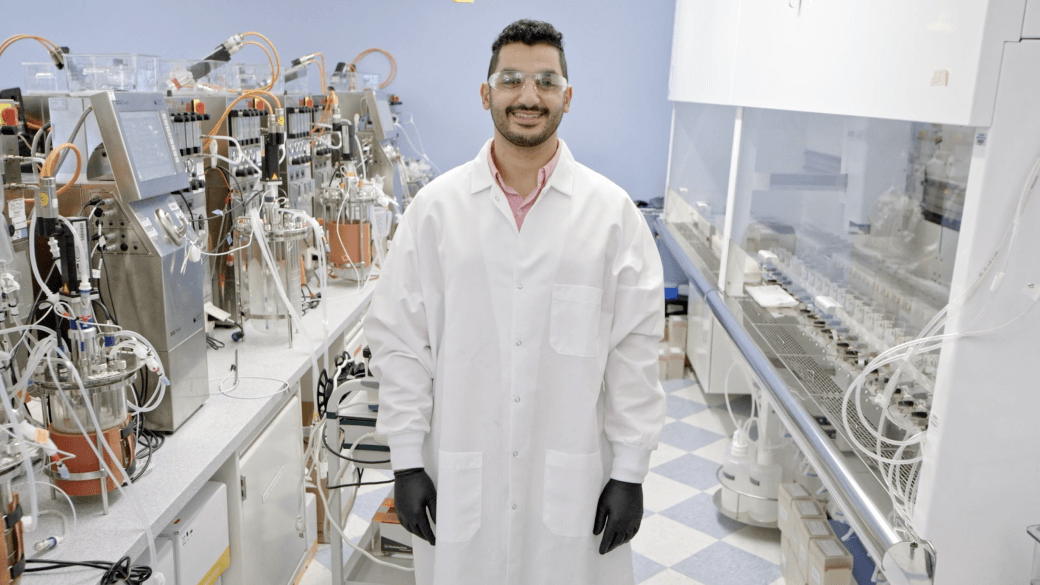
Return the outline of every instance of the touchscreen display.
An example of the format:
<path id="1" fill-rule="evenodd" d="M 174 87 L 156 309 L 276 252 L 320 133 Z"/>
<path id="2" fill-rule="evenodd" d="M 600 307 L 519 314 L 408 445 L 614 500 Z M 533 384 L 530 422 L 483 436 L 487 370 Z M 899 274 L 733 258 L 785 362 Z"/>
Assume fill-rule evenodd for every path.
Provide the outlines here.
<path id="1" fill-rule="evenodd" d="M 156 110 L 119 112 L 126 146 L 131 158 L 138 183 L 176 174 L 177 170 L 170 144 L 160 117 L 164 113 Z"/>

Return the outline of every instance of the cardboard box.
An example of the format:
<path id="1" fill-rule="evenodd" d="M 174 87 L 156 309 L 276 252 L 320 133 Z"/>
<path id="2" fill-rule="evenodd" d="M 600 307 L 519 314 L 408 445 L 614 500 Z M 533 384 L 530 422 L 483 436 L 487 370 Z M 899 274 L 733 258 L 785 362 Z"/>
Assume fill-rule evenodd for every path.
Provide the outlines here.
<path id="1" fill-rule="evenodd" d="M 782 533 L 781 538 L 781 570 L 785 585 L 807 585 L 807 581 L 799 570 L 793 545 L 794 538 Z"/>
<path id="2" fill-rule="evenodd" d="M 685 350 L 680 347 L 671 347 L 668 352 L 667 375 L 667 379 L 681 379 L 684 373 L 685 359 Z"/>
<path id="3" fill-rule="evenodd" d="M 808 574 L 808 585 L 852 585 L 852 577 L 853 558 L 837 537 L 815 539 L 809 543 Z"/>
<path id="4" fill-rule="evenodd" d="M 797 500 L 792 500 L 787 521 L 787 530 L 794 538 L 802 520 L 807 519 L 811 519 L 826 520 L 826 512 L 822 505 L 814 500 L 808 499 L 799 499 Z"/>
<path id="5" fill-rule="evenodd" d="M 679 315 L 673 315 L 668 317 L 667 324 L 667 339 L 670 345 L 674 347 L 679 346 L 685 346 L 687 339 L 687 320 L 685 316 Z"/>
<path id="6" fill-rule="evenodd" d="M 789 518 L 792 506 L 792 502 L 798 500 L 814 500 L 813 496 L 809 491 L 799 484 L 791 483 L 789 484 L 781 484 L 778 493 L 778 526 L 782 532 L 790 531 L 793 525 Z"/>
<path id="7" fill-rule="evenodd" d="M 797 526 L 797 535 L 794 541 L 794 550 L 801 575 L 808 577 L 809 573 L 808 565 L 809 563 L 808 553 L 811 542 L 818 539 L 833 538 L 834 534 L 829 523 L 824 519 L 808 518 L 810 519 L 802 519 Z"/>

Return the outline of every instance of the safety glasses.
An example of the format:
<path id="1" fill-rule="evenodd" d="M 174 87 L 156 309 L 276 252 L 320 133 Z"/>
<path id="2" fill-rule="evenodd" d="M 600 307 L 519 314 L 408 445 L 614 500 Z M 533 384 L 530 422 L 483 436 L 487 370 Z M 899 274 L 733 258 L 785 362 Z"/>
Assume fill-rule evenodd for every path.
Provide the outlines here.
<path id="1" fill-rule="evenodd" d="M 518 91 L 525 87 L 528 79 L 533 79 L 536 90 L 540 93 L 547 95 L 555 95 L 563 93 L 567 88 L 567 79 L 560 75 L 550 72 L 542 72 L 534 74 L 530 74 L 518 71 L 503 71 L 492 74 L 488 79 L 488 84 L 496 90 L 509 92 Z"/>

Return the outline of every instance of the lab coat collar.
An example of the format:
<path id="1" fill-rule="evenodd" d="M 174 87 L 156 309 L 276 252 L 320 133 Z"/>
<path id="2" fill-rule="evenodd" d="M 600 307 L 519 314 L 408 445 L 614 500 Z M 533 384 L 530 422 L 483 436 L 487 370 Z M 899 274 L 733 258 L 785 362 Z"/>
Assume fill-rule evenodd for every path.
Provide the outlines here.
<path id="1" fill-rule="evenodd" d="M 543 193 L 550 187 L 568 196 L 573 193 L 575 170 L 575 160 L 564 141 L 560 138 L 559 142 L 560 156 L 557 165 L 542 191 Z M 472 193 L 477 194 L 491 187 L 493 183 L 493 179 L 487 161 L 493 138 L 489 139 L 482 148 L 473 162 L 474 168 L 471 184 Z"/>

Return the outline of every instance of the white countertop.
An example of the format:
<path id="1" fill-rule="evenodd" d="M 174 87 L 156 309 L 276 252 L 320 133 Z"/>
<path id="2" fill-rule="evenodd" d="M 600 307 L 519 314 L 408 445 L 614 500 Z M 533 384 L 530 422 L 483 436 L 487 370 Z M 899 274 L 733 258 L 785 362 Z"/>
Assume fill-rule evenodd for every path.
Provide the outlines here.
<path id="1" fill-rule="evenodd" d="M 270 414 L 286 402 L 289 393 L 258 399 L 246 400 L 220 395 L 217 382 L 228 374 L 238 348 L 240 376 L 270 377 L 296 384 L 311 366 L 308 347 L 320 358 L 323 335 L 322 310 L 318 307 L 303 316 L 305 333 L 294 335 L 294 348 L 289 349 L 287 326 L 280 326 L 275 334 L 260 334 L 245 323 L 245 340 L 239 344 L 230 340 L 231 329 L 217 329 L 212 335 L 226 344 L 223 349 L 206 351 L 211 382 L 211 395 L 206 403 L 173 434 L 168 435 L 164 446 L 154 454 L 148 472 L 127 491 L 128 499 L 115 490 L 109 494 L 110 513 L 103 516 L 100 496 L 74 499 L 79 524 L 71 538 L 43 557 L 71 561 L 100 560 L 113 562 L 127 555 L 133 561 L 147 549 L 144 522 L 148 523 L 154 535 L 158 535 L 199 489 L 250 437 Z M 328 337 L 334 339 L 358 322 L 369 302 L 374 282 L 361 289 L 332 285 L 324 293 L 328 304 Z M 23 584 L 61 583 L 69 585 L 98 583 L 101 571 L 82 569 L 26 573 Z M 33 543 L 61 532 L 60 520 L 53 516 L 43 516 L 37 529 L 25 535 L 26 548 L 31 558 Z M 242 379 L 233 396 L 265 395 L 277 390 L 281 384 L 273 381 Z M 40 509 L 56 509 L 68 514 L 68 505 L 60 494 L 52 501 L 48 487 L 38 489 Z M 301 399 L 312 401 L 312 388 L 301 388 Z M 28 498 L 22 495 L 23 508 L 28 515 Z"/>

